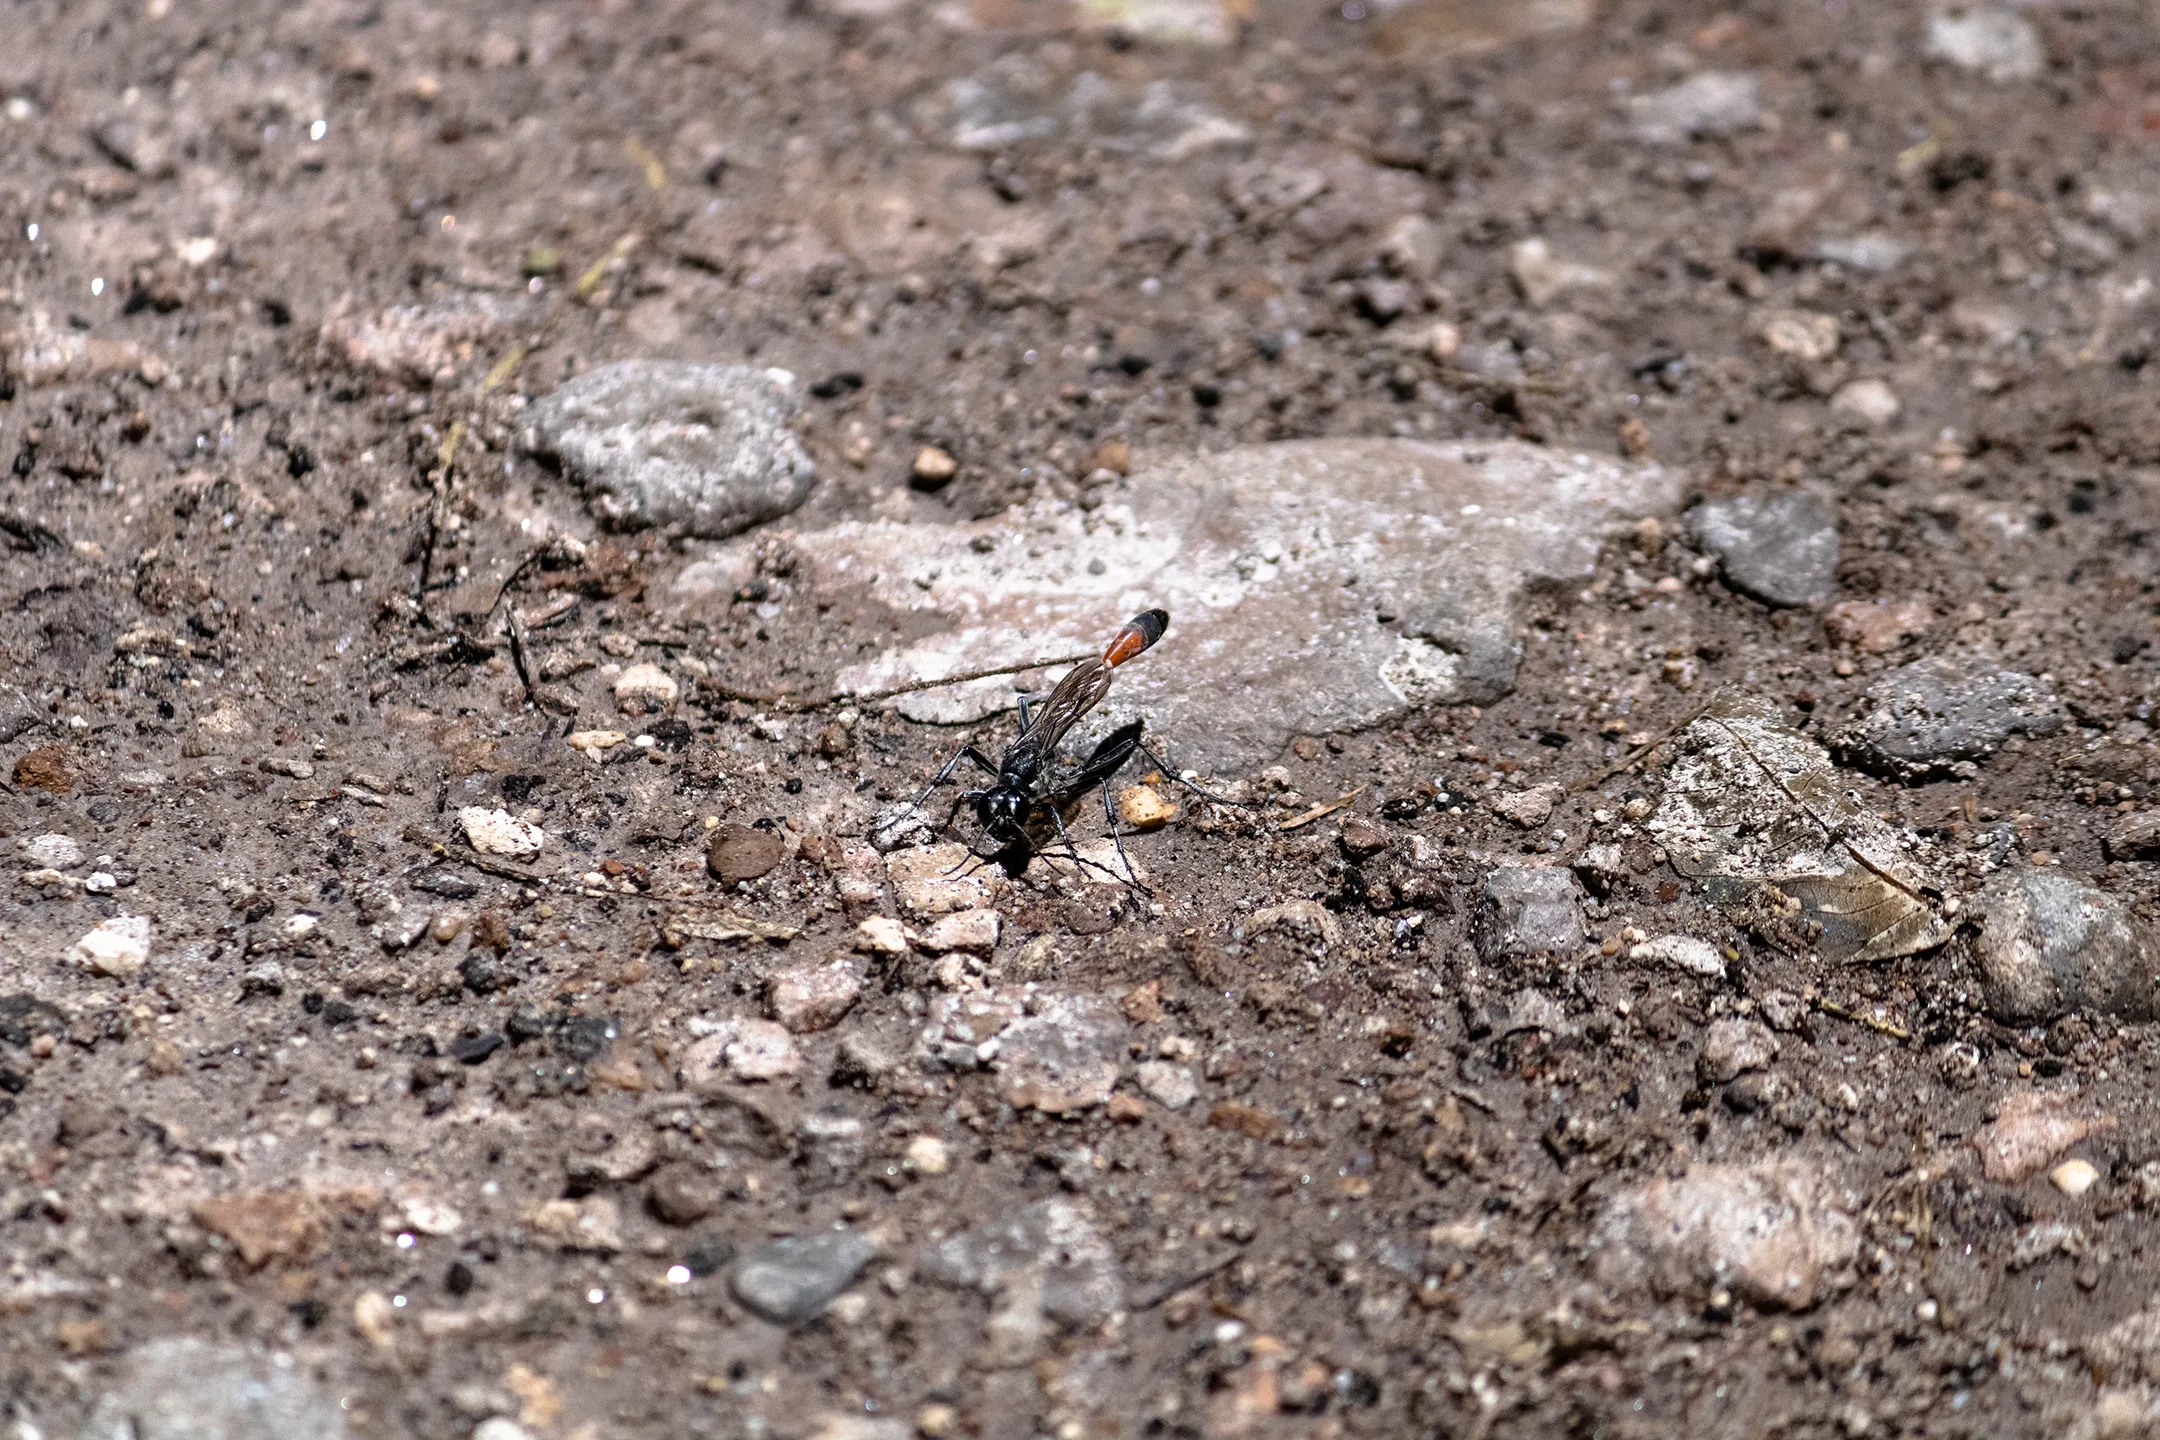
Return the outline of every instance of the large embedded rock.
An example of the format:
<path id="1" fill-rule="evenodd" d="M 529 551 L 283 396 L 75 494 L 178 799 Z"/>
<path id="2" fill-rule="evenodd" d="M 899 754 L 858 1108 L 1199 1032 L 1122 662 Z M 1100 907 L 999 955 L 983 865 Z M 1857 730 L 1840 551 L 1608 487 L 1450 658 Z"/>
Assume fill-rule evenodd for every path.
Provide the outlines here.
<path id="1" fill-rule="evenodd" d="M 1584 584 L 1607 537 L 1676 506 L 1684 485 L 1674 471 L 1522 444 L 1354 439 L 1258 445 L 1164 462 L 1121 483 L 1090 511 L 1048 502 L 970 525 L 853 522 L 789 538 L 821 601 L 903 624 L 907 639 L 838 675 L 839 685 L 860 692 L 1094 648 L 1142 606 L 1167 607 L 1173 623 L 1157 651 L 1120 670 L 1108 717 L 1143 715 L 1171 761 L 1231 774 L 1270 759 L 1296 736 L 1364 728 L 1422 704 L 1490 702 L 1511 691 L 1521 653 L 1520 628 L 1530 594 Z M 1003 678 L 912 693 L 895 702 L 907 717 L 939 723 L 974 721 L 1010 704 L 1012 681 Z M 730 597 L 753 564 L 749 541 L 738 541 L 677 580 L 682 599 Z"/>

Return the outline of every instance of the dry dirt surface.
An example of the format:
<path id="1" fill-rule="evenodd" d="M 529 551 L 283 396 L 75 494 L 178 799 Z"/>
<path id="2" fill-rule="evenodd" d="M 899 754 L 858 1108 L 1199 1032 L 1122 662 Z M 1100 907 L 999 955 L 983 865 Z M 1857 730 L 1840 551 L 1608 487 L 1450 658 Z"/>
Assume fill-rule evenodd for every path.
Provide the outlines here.
<path id="1" fill-rule="evenodd" d="M 2160 1430 L 2160 1036 L 2155 723 L 2160 39 L 2150 4 L 1379 0 L 603 0 L 467 7 L 402 0 L 7 0 L 0 38 L 0 1337 L 7 1437 L 799 1438 L 2134 1435 Z M 1032 690 L 1166 589 L 1187 598 L 1114 695 L 1218 800 L 1136 761 L 1110 787 L 1142 885 L 1125 883 L 1095 795 L 1018 877 L 964 861 L 975 818 L 904 806 L 964 742 L 1000 755 Z M 976 665 L 1005 675 L 878 698 Z"/>

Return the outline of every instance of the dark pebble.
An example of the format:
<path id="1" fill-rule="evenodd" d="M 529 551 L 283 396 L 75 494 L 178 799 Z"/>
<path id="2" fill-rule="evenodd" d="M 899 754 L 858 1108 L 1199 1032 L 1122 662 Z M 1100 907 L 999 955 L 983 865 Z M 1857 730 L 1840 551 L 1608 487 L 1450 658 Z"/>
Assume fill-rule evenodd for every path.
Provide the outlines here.
<path id="1" fill-rule="evenodd" d="M 467 1065 L 475 1065 L 484 1061 L 503 1045 L 505 1038 L 501 1032 L 487 1031 L 478 1035 L 462 1037 L 452 1042 L 448 1049 L 451 1057 Z"/>

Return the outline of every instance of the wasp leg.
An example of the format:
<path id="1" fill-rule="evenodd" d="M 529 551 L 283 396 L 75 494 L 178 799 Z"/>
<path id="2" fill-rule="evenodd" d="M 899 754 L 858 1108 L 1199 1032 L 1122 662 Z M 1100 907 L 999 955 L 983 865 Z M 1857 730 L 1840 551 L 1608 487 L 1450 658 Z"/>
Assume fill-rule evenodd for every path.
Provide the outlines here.
<path id="1" fill-rule="evenodd" d="M 1165 776 L 1195 794 L 1215 803 L 1236 806 L 1249 806 L 1250 802 L 1237 801 L 1211 792 L 1186 779 L 1165 760 L 1142 741 L 1136 743 L 1138 750 Z"/>
<path id="2" fill-rule="evenodd" d="M 1126 869 L 1128 885 L 1141 893 L 1152 894 L 1137 879 L 1137 874 L 1123 849 L 1121 835 L 1109 797 L 1107 778 L 1099 787 L 1107 823 L 1119 859 Z"/>

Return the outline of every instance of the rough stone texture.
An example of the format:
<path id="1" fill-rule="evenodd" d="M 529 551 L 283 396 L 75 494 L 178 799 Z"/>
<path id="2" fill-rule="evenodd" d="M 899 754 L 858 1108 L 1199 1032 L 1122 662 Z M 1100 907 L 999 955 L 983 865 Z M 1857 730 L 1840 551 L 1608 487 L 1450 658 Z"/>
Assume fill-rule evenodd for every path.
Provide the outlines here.
<path id="1" fill-rule="evenodd" d="M 1480 955 L 1489 960 L 1578 949 L 1585 938 L 1578 883 L 1570 869 L 1538 866 L 1499 865 L 1487 874 L 1479 892 L 1474 934 Z"/>
<path id="2" fill-rule="evenodd" d="M 2000 83 L 2033 79 L 2043 73 L 2048 59 L 2039 33 L 2030 20 L 2009 10 L 1980 7 L 1958 13 L 1938 15 L 1928 23 L 1927 54 Z"/>
<path id="3" fill-rule="evenodd" d="M 847 1287 L 871 1257 L 871 1245 L 865 1237 L 852 1231 L 820 1231 L 775 1240 L 741 1257 L 730 1272 L 729 1283 L 734 1297 L 753 1313 L 777 1325 L 796 1325 L 815 1317 L 825 1305 Z"/>
<path id="4" fill-rule="evenodd" d="M 1811 493 L 1794 489 L 1777 489 L 1706 501 L 1687 512 L 1686 521 L 1698 545 L 1719 560 L 1728 585 L 1773 606 L 1809 608 L 1821 605 L 1833 595 L 1840 550 L 1834 510 Z"/>
<path id="5" fill-rule="evenodd" d="M 1757 1021 L 1728 1016 L 1714 1021 L 1707 1029 L 1697 1061 L 1697 1075 L 1706 1083 L 1723 1084 L 1746 1072 L 1766 1068 L 1780 1051 L 1779 1042 L 1766 1026 Z"/>
<path id="6" fill-rule="evenodd" d="M 1247 138 L 1246 127 L 1209 106 L 1194 87 L 1162 79 L 1139 86 L 1119 83 L 1094 72 L 1083 72 L 1067 86 L 1051 81 L 1016 57 L 950 83 L 916 106 L 920 122 L 945 134 L 954 149 L 992 154 L 1018 144 L 1062 137 L 1081 137 L 1107 151 L 1170 161 Z"/>
<path id="7" fill-rule="evenodd" d="M 86 1440 L 126 1437 L 130 1440 L 332 1440 L 348 1434 L 337 1396 L 319 1386 L 307 1366 L 284 1354 L 274 1356 L 190 1337 L 155 1339 L 135 1349 L 122 1359 L 112 1388 L 103 1393 L 83 1434 Z"/>
<path id="8" fill-rule="evenodd" d="M 458 813 L 459 823 L 473 849 L 482 853 L 523 861 L 536 858 L 544 847 L 546 837 L 539 827 L 501 809 L 470 806 L 461 808 Z"/>
<path id="9" fill-rule="evenodd" d="M 815 479 L 814 467 L 787 425 L 798 406 L 793 375 L 783 370 L 640 359 L 604 366 L 563 385 L 527 412 L 536 451 L 558 458 L 568 475 L 591 492 L 592 507 L 603 522 L 625 530 L 655 527 L 699 537 L 722 538 L 793 511 L 807 498 Z"/>
<path id="10" fill-rule="evenodd" d="M 1986 1178 L 1999 1183 L 2020 1183 L 2049 1167 L 2066 1150 L 2094 1134 L 2112 1130 L 2117 1123 L 2114 1117 L 2071 1113 L 2076 1097 L 2073 1093 L 2020 1091 L 2005 1096 L 1994 1119 L 1974 1133 L 1972 1140 Z"/>
<path id="11" fill-rule="evenodd" d="M 769 873 L 780 864 L 786 853 L 786 843 L 777 831 L 729 821 L 714 830 L 707 844 L 707 868 L 712 875 L 726 885 L 758 879 Z"/>
<path id="12" fill-rule="evenodd" d="M 2073 1010 L 2089 1010 L 2139 1022 L 2160 1015 L 2160 938 L 2120 900 L 2056 869 L 2026 868 L 1995 877 L 1977 899 L 1981 928 L 1973 949 L 1989 1014 L 2003 1024 L 2041 1024 Z"/>
<path id="13" fill-rule="evenodd" d="M 1033 1108 L 1048 1114 L 1063 1114 L 1108 1102 L 1118 1078 L 1128 1026 L 1121 1012 L 1112 1003 L 1094 996 L 1072 995 L 1051 999 L 1036 1012 L 1015 1019 L 1000 1032 L 996 1065 L 1000 1096 L 1017 1108 Z"/>
<path id="14" fill-rule="evenodd" d="M 1173 623 L 1158 652 L 1124 667 L 1105 711 L 1111 722 L 1143 714 L 1173 763 L 1235 773 L 1274 757 L 1293 737 L 1366 727 L 1425 703 L 1488 703 L 1511 690 L 1521 652 L 1519 627 L 1530 592 L 1582 584 L 1609 532 L 1675 507 L 1683 482 L 1674 471 L 1509 442 L 1479 444 L 1354 439 L 1255 445 L 1168 462 L 1130 479 L 1093 513 L 1043 506 L 972 524 L 938 526 L 856 521 L 791 537 L 801 561 L 816 568 L 820 588 L 902 616 L 920 638 L 840 674 L 841 686 L 861 691 L 1095 647 L 1141 606 L 1166 606 Z M 946 724 L 977 720 L 1009 702 L 1012 684 L 1004 678 L 914 693 L 894 703 L 909 718 Z M 677 584 L 683 598 L 731 596 L 752 558 L 747 540 L 687 570 Z"/>
<path id="15" fill-rule="evenodd" d="M 1495 813 L 1522 829 L 1534 829 L 1547 823 L 1567 791 L 1561 783 L 1552 782 L 1517 791 L 1502 792 L 1490 802 Z"/>
<path id="16" fill-rule="evenodd" d="M 1835 1273 L 1852 1264 L 1860 1242 L 1851 1199 L 1836 1192 L 1821 1166 L 1792 1157 L 1753 1166 L 1697 1165 L 1678 1178 L 1661 1176 L 1615 1198 L 1599 1222 L 1594 1245 L 1597 1269 L 1608 1286 L 1647 1284 L 1664 1294 L 1701 1294 L 1721 1289 L 1756 1305 L 1804 1311 L 1826 1296 Z"/>
<path id="17" fill-rule="evenodd" d="M 530 314 L 522 305 L 485 295 L 469 294 L 430 304 L 389 307 L 365 316 L 341 306 L 333 310 L 321 329 L 324 346 L 345 363 L 421 389 L 451 383 L 479 346 Z"/>
<path id="18" fill-rule="evenodd" d="M 615 682 L 613 689 L 619 710 L 626 715 L 637 716 L 674 711 L 679 694 L 679 685 L 663 668 L 650 663 L 639 663 L 627 667 Z"/>
<path id="19" fill-rule="evenodd" d="M 1760 83 L 1753 73 L 1707 71 L 1660 91 L 1632 98 L 1628 104 L 1629 126 L 1635 138 L 1652 144 L 1675 145 L 1699 136 L 1721 136 L 1756 128 L 1761 116 Z"/>
<path id="20" fill-rule="evenodd" d="M 140 973 L 148 959 L 153 930 L 152 922 L 148 916 L 119 916 L 102 922 L 77 940 L 68 950 L 68 959 L 107 977 L 124 978 Z"/>
<path id="21" fill-rule="evenodd" d="M 1722 978 L 1726 969 L 1725 961 L 1716 946 L 1698 938 L 1678 935 L 1654 937 L 1634 946 L 1630 952 L 1631 959 L 1666 964 L 1706 977 Z"/>
<path id="22" fill-rule="evenodd" d="M 79 866 L 85 858 L 85 852 L 78 842 L 65 834 L 50 833 L 38 835 L 22 843 L 24 857 L 33 866 L 65 871 Z"/>
<path id="23" fill-rule="evenodd" d="M 920 947 L 930 953 L 963 952 L 989 954 L 996 948 L 1003 919 L 996 910 L 967 910 L 942 916 L 932 923 L 921 937 Z"/>
<path id="24" fill-rule="evenodd" d="M 1124 1294 L 1114 1250 L 1098 1228 L 1092 1209 L 1084 1202 L 1059 1198 L 1038 1202 L 1001 1219 L 980 1224 L 935 1246 L 922 1259 L 921 1272 L 927 1279 L 993 1296 L 1030 1272 L 1042 1276 L 1042 1312 L 1063 1324 L 1077 1328 L 1097 1323 L 1122 1307 Z"/>
<path id="25" fill-rule="evenodd" d="M 1710 897 L 1736 919 L 1775 942 L 1814 950 L 1831 960 L 1864 962 L 1924 951 L 1948 938 L 1952 927 L 1928 899 L 1932 883 L 1897 831 L 1856 797 L 1821 745 L 1789 728 L 1775 703 L 1735 689 L 1714 697 L 1703 714 L 1672 739 L 1664 796 L 1648 825 L 1681 875 L 1701 881 Z"/>
<path id="26" fill-rule="evenodd" d="M 807 966 L 780 972 L 767 980 L 766 997 L 775 1020 L 792 1032 L 805 1033 L 824 1030 L 839 1022 L 855 1004 L 861 993 L 861 979 L 854 965 L 842 960 L 815 966 Z"/>
<path id="27" fill-rule="evenodd" d="M 1145 1061 L 1136 1066 L 1136 1080 L 1143 1093 L 1169 1110 L 1181 1110 L 1196 1098 L 1198 1091 L 1197 1083 L 1189 1067 L 1165 1061 Z"/>
<path id="28" fill-rule="evenodd" d="M 1888 673 L 1867 690 L 1868 712 L 1839 733 L 1835 743 L 1841 755 L 1869 769 L 1904 779 L 1919 779 L 1947 772 L 1958 763 L 1983 759 L 2013 735 L 2054 733 L 2063 723 L 2052 688 L 2036 678 L 2016 671 L 1998 670 L 1945 656 L 1933 656 Z"/>
<path id="29" fill-rule="evenodd" d="M 2124 815 L 2107 828 L 2103 836 L 2105 851 L 2110 859 L 2149 858 L 2160 851 L 2160 810 L 2147 810 Z"/>

